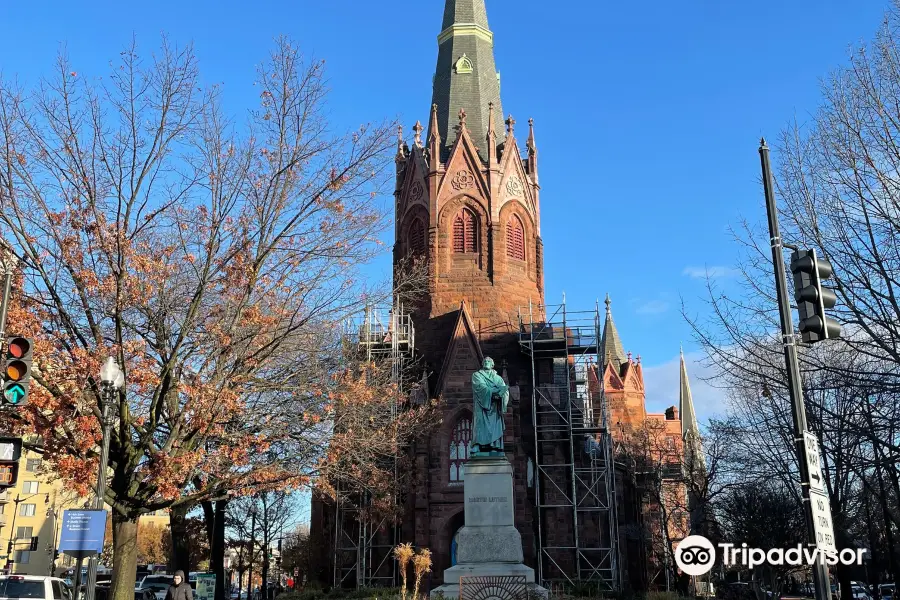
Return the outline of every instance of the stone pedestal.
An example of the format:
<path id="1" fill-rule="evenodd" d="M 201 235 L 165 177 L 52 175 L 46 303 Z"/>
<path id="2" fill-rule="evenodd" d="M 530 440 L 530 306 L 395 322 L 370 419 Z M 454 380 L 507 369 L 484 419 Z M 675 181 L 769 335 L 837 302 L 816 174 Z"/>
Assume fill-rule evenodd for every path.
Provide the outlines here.
<path id="1" fill-rule="evenodd" d="M 444 572 L 444 585 L 435 589 L 432 593 L 439 593 L 449 600 L 458 598 L 460 578 L 479 576 L 524 576 L 529 589 L 535 594 L 546 597 L 547 591 L 535 583 L 534 570 L 524 565 L 521 536 L 514 524 L 514 505 L 512 467 L 506 457 L 471 457 L 464 466 L 464 485 L 465 523 L 458 533 L 457 544 L 457 564 Z"/>

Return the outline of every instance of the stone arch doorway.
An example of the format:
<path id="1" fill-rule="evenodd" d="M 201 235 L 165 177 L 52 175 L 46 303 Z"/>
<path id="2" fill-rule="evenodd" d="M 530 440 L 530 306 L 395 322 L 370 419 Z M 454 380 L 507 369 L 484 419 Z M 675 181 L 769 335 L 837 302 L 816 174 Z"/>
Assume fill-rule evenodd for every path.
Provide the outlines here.
<path id="1" fill-rule="evenodd" d="M 451 534 L 450 538 L 450 549 L 450 567 L 457 565 L 458 537 L 459 532 L 464 525 L 464 511 L 461 510 L 460 512 L 453 516 L 450 520 L 448 529 Z"/>

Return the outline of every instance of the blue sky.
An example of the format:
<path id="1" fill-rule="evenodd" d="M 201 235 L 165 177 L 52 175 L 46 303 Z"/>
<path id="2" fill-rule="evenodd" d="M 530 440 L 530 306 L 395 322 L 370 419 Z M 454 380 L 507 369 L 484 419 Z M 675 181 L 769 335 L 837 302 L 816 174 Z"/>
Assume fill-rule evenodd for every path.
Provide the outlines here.
<path id="1" fill-rule="evenodd" d="M 693 314 L 703 312 L 703 271 L 719 273 L 726 289 L 737 250 L 726 229 L 741 218 L 764 219 L 757 147 L 760 136 L 774 137 L 790 119 L 807 120 L 820 101 L 819 80 L 847 58 L 849 47 L 873 36 L 889 3 L 885 0 L 798 0 L 763 2 L 708 0 L 626 2 L 519 0 L 487 0 L 505 109 L 523 123 L 534 117 L 540 158 L 547 303 L 558 303 L 565 291 L 570 308 L 588 308 L 609 292 L 615 318 L 626 349 L 644 357 L 650 410 L 660 410 L 677 400 L 677 357 L 681 341 L 692 364 L 693 387 L 701 417 L 714 411 L 720 393 L 698 380 L 702 374 L 689 328 L 680 315 L 681 298 Z M 151 3 L 97 1 L 89 3 L 48 1 L 5 3 L 0 50 L 0 71 L 28 83 L 50 72 L 57 49 L 65 42 L 75 70 L 90 76 L 102 75 L 134 33 L 145 54 L 157 47 L 162 32 L 178 43 L 194 42 L 206 81 L 223 83 L 227 106 L 237 117 L 257 105 L 253 66 L 265 58 L 278 34 L 290 35 L 306 53 L 325 59 L 332 89 L 331 109 L 335 125 L 348 129 L 366 121 L 399 118 L 407 129 L 418 119 L 427 122 L 443 1 L 397 3 L 356 0 L 261 2 L 155 0 Z M 385 272 L 385 260 L 372 268 L 374 276 Z"/>

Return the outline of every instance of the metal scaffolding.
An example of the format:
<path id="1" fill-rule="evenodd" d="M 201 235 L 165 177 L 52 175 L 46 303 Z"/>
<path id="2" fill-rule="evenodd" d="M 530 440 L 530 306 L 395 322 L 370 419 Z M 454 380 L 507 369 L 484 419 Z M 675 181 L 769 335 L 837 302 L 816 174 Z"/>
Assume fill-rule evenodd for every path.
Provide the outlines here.
<path id="1" fill-rule="evenodd" d="M 335 587 L 346 587 L 354 584 L 356 588 L 391 587 L 397 583 L 398 575 L 391 553 L 400 540 L 400 526 L 388 516 L 373 521 L 367 514 L 371 504 L 371 494 L 364 490 L 350 489 L 340 482 L 336 482 L 333 579 Z M 390 361 L 392 382 L 399 386 L 400 390 L 408 390 L 412 382 L 408 380 L 408 366 L 412 363 L 414 347 L 414 329 L 411 317 L 400 305 L 384 310 L 368 307 L 361 315 L 346 322 L 343 334 L 345 349 L 358 357 L 363 357 L 369 362 Z M 398 407 L 395 402 L 391 407 L 391 417 L 395 417 Z M 394 481 L 398 480 L 398 465 L 396 459 L 393 466 L 395 473 Z M 396 503 L 401 495 L 397 488 L 394 492 Z"/>
<path id="2" fill-rule="evenodd" d="M 544 587 L 585 583 L 595 584 L 602 590 L 619 590 L 621 582 L 616 511 L 615 475 L 611 434 L 608 428 L 608 412 L 603 388 L 601 347 L 602 325 L 598 303 L 593 311 L 572 312 L 567 310 L 564 296 L 562 305 L 530 307 L 519 314 L 519 339 L 521 350 L 531 358 L 532 384 L 532 412 L 534 444 L 536 528 L 538 547 L 537 578 Z"/>

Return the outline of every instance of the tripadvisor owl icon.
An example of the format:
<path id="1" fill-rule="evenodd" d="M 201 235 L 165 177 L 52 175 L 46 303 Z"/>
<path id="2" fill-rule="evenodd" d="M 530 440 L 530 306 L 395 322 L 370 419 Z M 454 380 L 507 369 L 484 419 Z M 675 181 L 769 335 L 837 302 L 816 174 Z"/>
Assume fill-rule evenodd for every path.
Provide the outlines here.
<path id="1" fill-rule="evenodd" d="M 714 563 L 716 554 L 714 546 L 705 536 L 692 535 L 683 539 L 678 545 L 675 551 L 675 560 L 678 567 L 686 574 L 692 576 L 697 576 L 702 575 L 710 571 Z"/>

